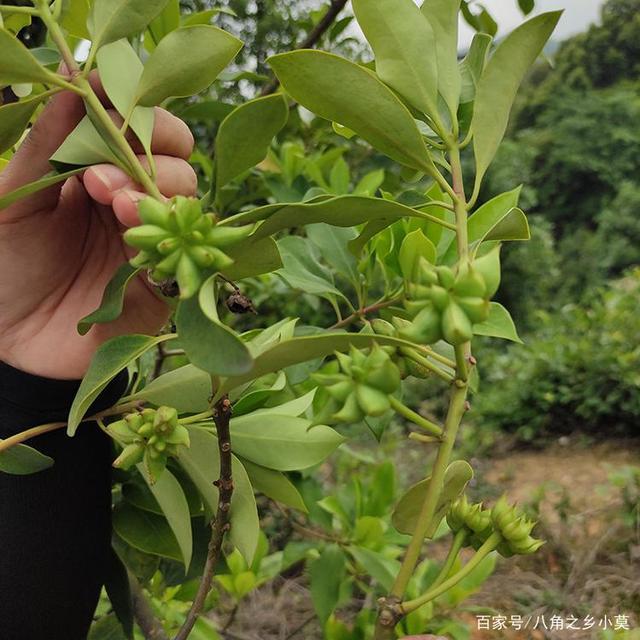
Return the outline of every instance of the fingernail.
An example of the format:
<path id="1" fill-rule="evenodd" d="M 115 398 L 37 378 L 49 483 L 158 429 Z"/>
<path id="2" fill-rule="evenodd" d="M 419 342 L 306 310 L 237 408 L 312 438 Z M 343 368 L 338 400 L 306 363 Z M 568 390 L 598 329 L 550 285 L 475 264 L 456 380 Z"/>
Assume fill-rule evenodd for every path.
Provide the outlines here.
<path id="1" fill-rule="evenodd" d="M 104 165 L 106 166 L 94 167 L 93 172 L 96 178 L 110 191 L 115 191 L 122 188 L 129 183 L 129 179 L 127 175 L 115 166 Z"/>
<path id="2" fill-rule="evenodd" d="M 143 200 L 147 197 L 146 194 L 138 192 L 132 191 L 124 192 L 130 201 L 136 206 Z"/>

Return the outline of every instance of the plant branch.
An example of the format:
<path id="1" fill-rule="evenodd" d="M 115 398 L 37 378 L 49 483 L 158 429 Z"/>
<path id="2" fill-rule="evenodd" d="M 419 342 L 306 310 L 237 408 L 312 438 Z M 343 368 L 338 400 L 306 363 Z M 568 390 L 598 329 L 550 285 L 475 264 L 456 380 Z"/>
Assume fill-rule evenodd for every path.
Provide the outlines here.
<path id="1" fill-rule="evenodd" d="M 406 356 L 417 364 L 427 369 L 449 384 L 453 382 L 454 380 L 453 376 L 443 370 L 439 367 L 432 363 L 426 358 L 413 349 L 406 347 L 400 349 L 402 354 Z"/>
<path id="2" fill-rule="evenodd" d="M 71 75 L 71 84 L 65 81 L 56 74 L 52 74 L 58 83 L 64 83 L 70 89 L 82 94 L 88 109 L 91 109 L 95 117 L 100 123 L 111 142 L 122 155 L 132 176 L 148 194 L 159 200 L 163 199 L 162 195 L 154 181 L 145 170 L 127 140 L 123 132 L 116 126 L 88 81 L 84 76 L 69 47 L 62 31 L 52 14 L 49 5 L 43 0 L 38 0 L 39 12 Z"/>
<path id="3" fill-rule="evenodd" d="M 34 438 L 47 433 L 65 428 L 68 422 L 59 422 L 49 423 L 33 427 L 0 441 L 0 454 L 14 447 Z M 130 409 L 135 409 L 139 407 L 139 403 L 135 402 L 128 402 L 128 403 L 117 405 L 106 410 L 88 417 L 84 418 L 82 422 L 88 422 L 97 421 L 103 418 L 123 413 Z"/>
<path id="4" fill-rule="evenodd" d="M 295 49 L 302 49 L 313 48 L 332 25 L 337 17 L 346 5 L 348 0 L 331 0 L 331 4 L 326 13 L 304 40 Z M 261 90 L 261 95 L 264 96 L 274 93 L 279 87 L 279 81 L 275 77 Z"/>
<path id="5" fill-rule="evenodd" d="M 85 101 L 108 135 L 111 141 L 120 152 L 127 163 L 130 172 L 132 176 L 150 196 L 162 201 L 164 199 L 156 184 L 144 168 L 126 138 L 114 122 L 87 80 L 81 76 L 76 76 L 73 80 L 76 85 L 84 89 L 86 93 Z"/>
<path id="6" fill-rule="evenodd" d="M 161 623 L 156 616 L 139 582 L 134 575 L 129 572 L 129 580 L 132 599 L 133 614 L 136 622 L 140 628 L 146 640 L 169 640 Z"/>
<path id="7" fill-rule="evenodd" d="M 19 14 L 24 14 L 38 17 L 40 14 L 38 10 L 29 7 L 0 5 L 0 13 Z"/>
<path id="8" fill-rule="evenodd" d="M 441 444 L 439 448 L 415 531 L 407 550 L 389 597 L 382 600 L 381 607 L 376 627 L 376 640 L 385 640 L 391 638 L 395 624 L 407 614 L 447 590 L 473 569 L 484 556 L 480 557 L 481 552 L 487 555 L 501 540 L 490 537 L 472 560 L 460 572 L 420 598 L 405 604 L 400 602 L 418 562 L 425 537 L 432 523 L 434 514 L 444 485 L 444 475 L 452 453 L 458 431 L 463 417 L 467 409 L 468 379 L 467 361 L 471 358 L 470 343 L 468 342 L 460 347 L 456 347 L 456 377 L 451 396 Z M 468 226 L 467 205 L 464 186 L 460 153 L 457 142 L 445 138 L 449 151 L 452 179 L 452 193 L 456 222 L 456 236 L 458 260 L 461 264 L 469 259 Z M 409 352 L 408 356 L 417 361 L 416 357 Z M 425 366 L 429 361 L 423 357 Z M 489 549 L 491 543 L 496 545 Z"/>
<path id="9" fill-rule="evenodd" d="M 329 330 L 333 330 L 346 327 L 355 321 L 389 306 L 391 306 L 400 302 L 402 298 L 394 298 L 394 299 L 383 301 L 358 310 L 346 318 L 336 323 L 329 328 Z"/>
<path id="10" fill-rule="evenodd" d="M 446 221 L 436 217 L 423 211 L 420 211 L 421 215 L 420 218 L 424 219 L 439 225 L 447 229 L 454 231 L 456 230 L 456 226 Z M 451 205 L 447 205 L 444 203 L 439 203 L 437 206 L 432 203 L 427 204 L 428 207 L 436 206 L 452 210 Z"/>
<path id="11" fill-rule="evenodd" d="M 31 428 L 0 441 L 0 454 L 35 437 L 67 427 L 67 422 L 55 422 L 37 426 L 32 428 Z"/>
<path id="12" fill-rule="evenodd" d="M 429 590 L 432 590 L 439 586 L 448 576 L 464 544 L 468 534 L 467 530 L 465 528 L 461 528 L 454 536 L 449 552 L 439 573 L 431 585 Z"/>
<path id="13" fill-rule="evenodd" d="M 51 9 L 45 0 L 37 0 L 38 8 L 37 13 L 45 24 L 52 40 L 58 49 L 70 74 L 73 75 L 80 73 L 80 68 L 74 57 L 72 52 L 68 45 L 65 37 L 59 25 L 51 12 Z"/>
<path id="14" fill-rule="evenodd" d="M 220 458 L 220 477 L 216 482 L 219 492 L 218 508 L 215 518 L 211 524 L 212 531 L 203 575 L 195 598 L 184 624 L 176 636 L 174 640 L 187 640 L 204 607 L 205 601 L 211 589 L 217 563 L 220 557 L 223 542 L 226 534 L 230 528 L 230 511 L 233 492 L 232 457 L 231 449 L 230 422 L 232 410 L 231 403 L 227 395 L 215 403 L 214 412 L 214 420 L 216 425 Z"/>
<path id="15" fill-rule="evenodd" d="M 389 396 L 389 400 L 392 408 L 401 416 L 425 430 L 431 435 L 439 439 L 443 436 L 443 431 L 441 427 L 430 421 L 425 418 L 405 405 L 393 396 Z"/>
<path id="16" fill-rule="evenodd" d="M 485 557 L 495 550 L 502 540 L 501 533 L 494 532 L 483 544 L 477 551 L 468 563 L 463 566 L 459 571 L 436 587 L 431 589 L 421 596 L 415 599 L 402 603 L 400 606 L 405 615 L 412 612 L 441 595 L 454 586 L 475 569 Z"/>
<path id="17" fill-rule="evenodd" d="M 415 347 L 420 351 L 423 351 L 427 356 L 455 371 L 456 364 L 454 361 L 438 353 L 432 349 L 426 346 Z"/>
<path id="18" fill-rule="evenodd" d="M 444 482 L 445 471 L 449 461 L 459 426 L 466 409 L 467 385 L 461 387 L 455 386 L 452 393 L 449 409 L 443 435 L 443 441 L 439 449 L 432 471 L 424 502 L 418 518 L 414 534 L 406 552 L 402 565 L 391 592 L 394 597 L 401 598 L 404 593 L 418 561 L 424 540 L 428 530 L 431 525 Z"/>

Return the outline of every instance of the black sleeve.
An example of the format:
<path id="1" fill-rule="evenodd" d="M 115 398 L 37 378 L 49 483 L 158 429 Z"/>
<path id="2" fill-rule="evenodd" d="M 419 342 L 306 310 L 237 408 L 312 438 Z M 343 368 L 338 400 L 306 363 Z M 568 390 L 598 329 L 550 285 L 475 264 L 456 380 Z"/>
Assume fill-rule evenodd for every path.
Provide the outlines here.
<path id="1" fill-rule="evenodd" d="M 111 443 L 94 423 L 83 423 L 74 438 L 67 437 L 64 429 L 38 437 L 28 443 L 56 461 L 52 468 L 31 476 L 12 476 L 0 472 L 0 637 L 4 640 L 85 640 L 101 590 L 111 534 Z M 65 420 L 80 382 L 51 380 L 28 374 L 0 362 L 0 438 L 4 439 L 27 428 L 45 423 Z M 122 374 L 108 386 L 89 411 L 90 415 L 115 404 L 126 388 L 126 374 Z"/>

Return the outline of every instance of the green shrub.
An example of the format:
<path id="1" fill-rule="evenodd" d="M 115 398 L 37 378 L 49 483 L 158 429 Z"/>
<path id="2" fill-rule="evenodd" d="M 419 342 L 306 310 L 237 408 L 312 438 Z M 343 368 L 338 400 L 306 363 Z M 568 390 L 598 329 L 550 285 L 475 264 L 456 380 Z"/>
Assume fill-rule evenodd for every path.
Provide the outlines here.
<path id="1" fill-rule="evenodd" d="M 500 429 L 515 432 L 524 440 L 582 431 L 598 436 L 638 435 L 640 411 L 640 269 L 635 269 L 624 278 L 595 294 L 589 308 L 567 306 L 553 314 L 538 314 L 540 329 L 526 346 L 514 346 L 507 351 L 487 352 L 480 362 L 484 371 L 491 370 L 491 375 L 483 381 L 484 392 L 474 404 L 475 419 L 481 429 Z"/>

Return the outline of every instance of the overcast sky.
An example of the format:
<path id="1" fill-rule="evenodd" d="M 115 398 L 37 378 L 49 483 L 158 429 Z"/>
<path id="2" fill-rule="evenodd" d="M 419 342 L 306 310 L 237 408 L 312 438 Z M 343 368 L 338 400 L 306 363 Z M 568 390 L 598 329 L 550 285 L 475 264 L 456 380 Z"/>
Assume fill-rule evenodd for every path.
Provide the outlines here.
<path id="1" fill-rule="evenodd" d="M 564 9 L 564 13 L 558 26 L 553 36 L 554 40 L 561 41 L 575 34 L 583 31 L 591 24 L 599 20 L 600 9 L 606 0 L 536 0 L 536 8 L 529 17 L 550 10 Z M 502 37 L 524 21 L 524 17 L 518 7 L 517 0 L 483 0 L 479 3 L 484 5 L 498 23 L 499 27 L 498 37 Z M 460 51 L 464 52 L 468 49 L 474 34 L 472 30 L 461 17 L 460 42 Z M 356 35 L 362 38 L 362 34 L 358 26 L 354 24 L 351 31 Z M 419 6 L 423 0 L 414 0 Z"/>
<path id="2" fill-rule="evenodd" d="M 537 0 L 535 10 L 531 15 L 551 10 L 561 9 L 565 10 L 560 23 L 554 34 L 554 39 L 562 40 L 576 33 L 583 31 L 591 24 L 598 21 L 600 8 L 605 0 Z M 515 0 L 483 0 L 483 3 L 499 24 L 499 37 L 505 35 L 524 20 Z M 463 50 L 467 49 L 473 36 L 473 32 L 465 23 L 461 25 L 460 48 Z"/>

